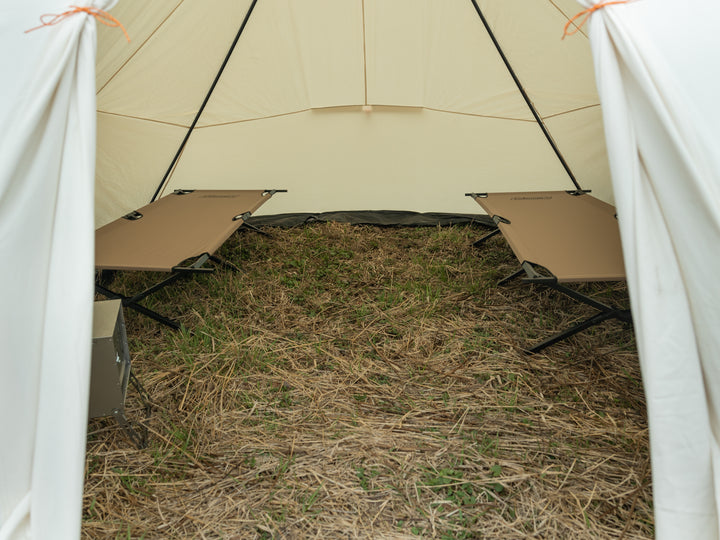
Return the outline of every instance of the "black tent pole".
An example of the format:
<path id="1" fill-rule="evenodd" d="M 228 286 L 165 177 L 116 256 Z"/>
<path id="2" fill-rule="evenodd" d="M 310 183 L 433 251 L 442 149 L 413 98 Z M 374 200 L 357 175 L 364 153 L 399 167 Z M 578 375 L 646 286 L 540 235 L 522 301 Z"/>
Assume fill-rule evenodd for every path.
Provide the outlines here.
<path id="1" fill-rule="evenodd" d="M 157 198 L 168 179 L 180 156 L 189 138 L 205 108 L 233 52 L 239 39 L 243 32 L 258 0 L 253 0 L 235 37 L 219 69 L 213 82 L 191 124 L 172 161 L 157 188 L 150 202 L 154 202 Z"/>
<path id="2" fill-rule="evenodd" d="M 548 130 L 544 122 L 538 113 L 504 53 L 491 28 L 480 8 L 476 0 L 471 0 L 473 5 L 487 32 L 515 83 L 536 121 L 566 172 L 577 190 L 583 191 L 569 166 L 565 160 Z"/>

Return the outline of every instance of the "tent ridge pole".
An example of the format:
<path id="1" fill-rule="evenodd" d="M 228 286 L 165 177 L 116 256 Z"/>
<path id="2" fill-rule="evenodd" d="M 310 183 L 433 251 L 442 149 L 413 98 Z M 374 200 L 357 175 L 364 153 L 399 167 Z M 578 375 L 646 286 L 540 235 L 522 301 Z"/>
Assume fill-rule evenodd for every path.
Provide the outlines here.
<path id="1" fill-rule="evenodd" d="M 168 168 L 156 190 L 150 202 L 154 202 L 156 200 L 176 165 L 192 133 L 225 69 L 257 3 L 258 0 L 253 0 L 231 45 L 204 99 L 193 120 Z"/>
<path id="2" fill-rule="evenodd" d="M 556 144 L 543 120 L 540 116 L 519 79 L 516 74 L 485 17 L 476 0 L 471 1 L 489 36 L 517 87 L 548 142 L 577 190 L 582 190 L 569 165 L 564 158 Z"/>

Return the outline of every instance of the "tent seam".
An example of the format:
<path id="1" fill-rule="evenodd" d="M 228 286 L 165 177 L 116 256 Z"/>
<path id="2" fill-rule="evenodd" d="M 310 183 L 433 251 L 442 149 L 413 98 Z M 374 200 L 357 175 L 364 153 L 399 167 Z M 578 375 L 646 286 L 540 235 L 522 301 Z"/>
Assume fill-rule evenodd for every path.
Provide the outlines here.
<path id="1" fill-rule="evenodd" d="M 359 105 L 352 104 L 350 105 L 345 105 L 322 107 L 312 107 L 290 112 L 220 123 L 216 123 L 200 126 L 196 126 L 195 129 L 201 129 L 263 120 L 295 115 L 314 110 L 324 110 L 354 107 Z M 409 109 L 419 109 L 448 114 L 482 118 L 513 121 L 531 123 L 535 123 L 534 120 L 504 116 L 488 115 L 462 112 L 423 106 L 422 107 L 374 104 L 378 107 L 383 107 Z M 190 126 L 184 124 L 131 115 L 111 112 L 97 109 L 97 114 L 103 114 L 164 125 L 186 129 Z M 551 119 L 588 109 L 601 107 L 599 103 L 581 107 L 541 117 L 544 119 Z"/>
<path id="2" fill-rule="evenodd" d="M 99 114 L 104 114 L 118 117 L 150 122 L 170 126 L 186 129 L 190 126 L 187 125 L 159 120 L 148 118 L 125 114 L 111 112 L 98 109 L 96 112 Z"/>
<path id="3" fill-rule="evenodd" d="M 155 28 L 142 43 L 122 64 L 103 85 L 101 88 L 96 91 L 96 95 L 99 95 L 127 65 L 138 53 L 169 19 L 179 8 L 183 4 L 185 0 L 181 0 Z"/>
<path id="4" fill-rule="evenodd" d="M 571 20 L 571 16 L 570 16 L 566 13 L 556 4 L 554 0 L 548 0 L 548 2 L 552 5 L 569 21 Z M 589 39 L 588 36 L 582 28 L 577 26 L 574 22 L 571 24 L 577 28 L 577 32 L 581 34 L 587 39 Z"/>
<path id="5" fill-rule="evenodd" d="M 316 110 L 325 110 L 358 107 L 362 105 L 339 105 L 341 106 L 318 107 L 314 107 L 275 115 L 237 120 L 234 121 L 196 126 L 195 129 L 200 129 L 244 123 L 295 115 Z M 411 109 L 426 110 L 446 114 L 492 119 L 522 122 L 535 124 L 535 120 L 489 115 L 484 115 L 451 111 L 429 107 L 402 106 L 374 104 L 377 107 L 384 107 L 402 109 Z"/>
<path id="6" fill-rule="evenodd" d="M 365 0 L 361 0 L 362 18 L 362 30 L 363 52 L 363 65 L 364 87 L 364 105 L 368 105 L 368 88 L 367 65 L 367 52 L 366 29 L 366 15 Z"/>
<path id="7" fill-rule="evenodd" d="M 589 109 L 602 107 L 600 103 L 596 103 L 576 108 L 565 111 L 563 111 L 545 116 L 541 117 L 545 120 L 554 118 L 581 111 Z"/>

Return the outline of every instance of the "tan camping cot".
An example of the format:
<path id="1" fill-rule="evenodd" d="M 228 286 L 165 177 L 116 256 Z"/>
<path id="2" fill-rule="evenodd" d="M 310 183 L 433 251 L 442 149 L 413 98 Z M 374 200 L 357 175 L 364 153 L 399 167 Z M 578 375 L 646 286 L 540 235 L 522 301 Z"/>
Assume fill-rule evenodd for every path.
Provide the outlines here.
<path id="1" fill-rule="evenodd" d="M 98 229 L 95 238 L 95 270 L 121 270 L 167 272 L 170 276 L 149 288 L 133 296 L 125 296 L 109 289 L 96 281 L 96 292 L 108 298 L 119 298 L 127 306 L 173 328 L 180 328 L 178 323 L 140 304 L 141 300 L 172 283 L 184 275 L 201 272 L 212 272 L 213 268 L 205 267 L 208 260 L 238 271 L 236 266 L 213 255 L 230 236 L 242 226 L 248 226 L 246 220 L 276 193 L 286 190 L 177 190 L 171 194 L 134 211 Z"/>
<path id="2" fill-rule="evenodd" d="M 608 306 L 564 284 L 598 281 L 620 281 L 626 279 L 619 230 L 614 207 L 580 190 L 498 193 L 468 193 L 490 216 L 498 228 L 474 243 L 478 246 L 493 235 L 502 233 L 522 267 L 499 283 L 503 283 L 525 274 L 523 282 L 547 286 L 596 309 L 597 313 L 585 320 L 529 348 L 528 352 L 534 353 L 608 319 L 617 319 L 624 322 L 631 322 L 630 310 Z"/>

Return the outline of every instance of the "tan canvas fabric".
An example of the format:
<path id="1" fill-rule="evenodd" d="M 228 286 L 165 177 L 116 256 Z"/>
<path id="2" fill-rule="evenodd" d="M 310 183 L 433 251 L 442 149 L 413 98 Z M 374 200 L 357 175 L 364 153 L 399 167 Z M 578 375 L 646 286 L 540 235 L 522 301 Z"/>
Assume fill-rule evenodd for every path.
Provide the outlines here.
<path id="1" fill-rule="evenodd" d="M 520 261 L 537 264 L 547 269 L 561 282 L 608 281 L 625 279 L 625 274 L 618 226 L 614 207 L 588 194 L 574 195 L 563 192 L 546 192 L 491 193 L 486 197 L 476 197 L 476 201 L 492 216 L 500 216 L 510 223 L 500 223 L 498 227 Z"/>
<path id="2" fill-rule="evenodd" d="M 195 131 L 183 154 L 182 162 L 168 183 L 168 191 L 190 185 L 198 178 L 213 178 L 213 188 L 231 189 L 238 184 L 238 169 L 256 185 L 284 185 L 294 196 L 273 200 L 272 213 L 292 212 L 296 207 L 315 212 L 319 207 L 331 210 L 400 210 L 475 213 L 480 209 L 463 194 L 478 184 L 478 178 L 504 178 L 505 189 L 524 190 L 531 178 L 534 188 L 565 189 L 572 187 L 557 159 L 546 148 L 547 144 L 534 124 L 527 122 L 506 122 L 498 119 L 451 115 L 429 110 L 375 106 L 372 113 L 364 115 L 356 109 L 310 111 L 263 121 L 237 123 Z M 525 148 L 522 156 L 502 161 L 495 159 L 497 153 L 513 155 L 519 145 Z M 237 149 L 252 148 L 252 152 L 242 152 Z"/>
<path id="3" fill-rule="evenodd" d="M 474 8 L 469 0 L 264 0 L 258 3 L 163 192 L 191 184 L 200 189 L 253 189 L 282 184 L 294 193 L 272 205 L 272 213 L 347 210 L 403 210 L 471 213 L 479 208 L 462 194 L 478 186 L 494 191 L 574 188 L 503 63 Z M 98 30 L 98 134 L 96 226 L 100 226 L 145 203 L 161 181 L 216 74 L 252 1 L 222 0 L 198 2 L 123 0 L 111 11 L 127 28 L 133 41 L 128 45 L 121 32 L 101 26 Z M 573 14 L 571 1 L 479 0 L 479 4 L 524 87 L 581 184 L 603 200 L 612 200 L 602 124 L 587 38 L 583 33 L 561 41 L 562 27 Z"/>
<path id="4" fill-rule="evenodd" d="M 232 233 L 243 224 L 242 219 L 232 219 L 248 212 L 254 212 L 270 198 L 261 190 L 244 191 L 230 190 L 198 190 L 190 193 L 169 195 L 141 208 L 137 212 L 143 216 L 135 220 L 120 218 L 96 230 L 95 251 L 95 266 L 99 269 L 161 271 L 168 272 L 188 258 L 200 256 L 205 253 L 213 254 Z"/>

